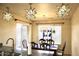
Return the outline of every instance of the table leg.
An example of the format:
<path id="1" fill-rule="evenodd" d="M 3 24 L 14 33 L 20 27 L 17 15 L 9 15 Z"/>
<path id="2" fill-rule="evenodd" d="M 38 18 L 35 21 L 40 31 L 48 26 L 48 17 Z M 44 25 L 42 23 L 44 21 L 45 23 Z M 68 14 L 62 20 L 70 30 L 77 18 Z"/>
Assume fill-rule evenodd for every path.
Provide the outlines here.
<path id="1" fill-rule="evenodd" d="M 53 56 L 57 56 L 57 52 L 56 54 L 57 51 L 55 49 Z"/>

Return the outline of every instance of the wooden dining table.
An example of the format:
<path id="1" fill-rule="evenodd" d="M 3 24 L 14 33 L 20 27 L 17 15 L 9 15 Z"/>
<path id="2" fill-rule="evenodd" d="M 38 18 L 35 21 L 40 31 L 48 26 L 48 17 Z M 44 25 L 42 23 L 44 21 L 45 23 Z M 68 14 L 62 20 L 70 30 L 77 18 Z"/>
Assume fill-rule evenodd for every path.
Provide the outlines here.
<path id="1" fill-rule="evenodd" d="M 45 48 L 41 48 L 39 43 L 38 45 L 37 45 L 34 47 L 31 48 L 35 50 L 39 50 L 50 51 L 54 51 L 54 52 L 53 56 L 57 56 L 56 51 L 57 53 L 58 45 L 57 44 L 51 45 L 49 49 L 49 47 Z"/>

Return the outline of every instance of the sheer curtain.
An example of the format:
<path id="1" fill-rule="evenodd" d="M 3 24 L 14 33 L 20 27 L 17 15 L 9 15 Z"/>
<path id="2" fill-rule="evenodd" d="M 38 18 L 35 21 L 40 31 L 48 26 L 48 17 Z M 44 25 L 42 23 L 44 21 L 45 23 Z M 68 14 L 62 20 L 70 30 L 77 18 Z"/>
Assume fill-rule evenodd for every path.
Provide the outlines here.
<path id="1" fill-rule="evenodd" d="M 27 41 L 28 37 L 27 32 L 27 26 L 22 25 L 24 24 L 17 23 L 16 26 L 16 51 L 20 52 L 21 54 L 22 50 L 28 50 L 26 49 L 27 45 Z"/>

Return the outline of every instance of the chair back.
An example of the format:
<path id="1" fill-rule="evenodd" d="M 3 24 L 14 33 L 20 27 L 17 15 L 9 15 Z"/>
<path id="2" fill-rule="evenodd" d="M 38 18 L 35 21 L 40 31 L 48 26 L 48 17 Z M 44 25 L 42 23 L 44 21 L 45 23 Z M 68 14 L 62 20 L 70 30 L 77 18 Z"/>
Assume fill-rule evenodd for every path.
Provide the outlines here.
<path id="1" fill-rule="evenodd" d="M 47 43 L 51 45 L 52 43 L 54 45 L 55 42 L 53 41 L 55 40 L 49 39 L 48 42 L 50 43 Z"/>
<path id="2" fill-rule="evenodd" d="M 38 40 L 40 41 L 40 44 L 45 43 L 45 40 L 43 39 Z"/>
<path id="3" fill-rule="evenodd" d="M 32 47 L 34 47 L 35 46 L 35 42 L 31 42 Z"/>
<path id="4" fill-rule="evenodd" d="M 37 46 L 38 48 L 38 44 L 34 42 L 31 42 L 32 46 L 32 48 L 35 48 Z"/>
<path id="5" fill-rule="evenodd" d="M 2 48 L 3 44 L 4 43 L 0 43 L 0 48 Z"/>
<path id="6" fill-rule="evenodd" d="M 23 48 L 27 48 L 27 41 L 25 40 L 22 41 Z"/>
<path id="7" fill-rule="evenodd" d="M 63 46 L 62 51 L 64 51 L 66 46 L 66 41 Z"/>
<path id="8" fill-rule="evenodd" d="M 46 43 L 41 43 L 43 44 L 39 44 L 41 45 L 43 49 L 47 49 L 48 44 Z"/>

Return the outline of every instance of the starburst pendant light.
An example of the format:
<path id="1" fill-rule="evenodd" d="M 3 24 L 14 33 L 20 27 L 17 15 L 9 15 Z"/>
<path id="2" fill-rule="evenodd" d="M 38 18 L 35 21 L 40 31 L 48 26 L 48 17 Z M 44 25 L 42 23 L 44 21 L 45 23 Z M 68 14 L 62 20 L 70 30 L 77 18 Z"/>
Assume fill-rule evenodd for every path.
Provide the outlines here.
<path id="1" fill-rule="evenodd" d="M 69 5 L 63 4 L 59 7 L 58 8 L 58 14 L 57 12 L 58 16 L 63 17 L 67 15 L 69 15 L 70 10 Z"/>
<path id="2" fill-rule="evenodd" d="M 3 13 L 3 19 L 7 21 L 10 21 L 14 19 L 14 18 L 11 12 L 10 11 L 9 7 L 6 7 L 5 11 Z"/>
<path id="3" fill-rule="evenodd" d="M 28 9 L 26 9 L 26 18 L 31 20 L 32 19 L 36 18 L 35 14 L 37 13 L 35 9 L 36 8 L 32 8 L 32 3 L 29 3 L 30 8 Z"/>

